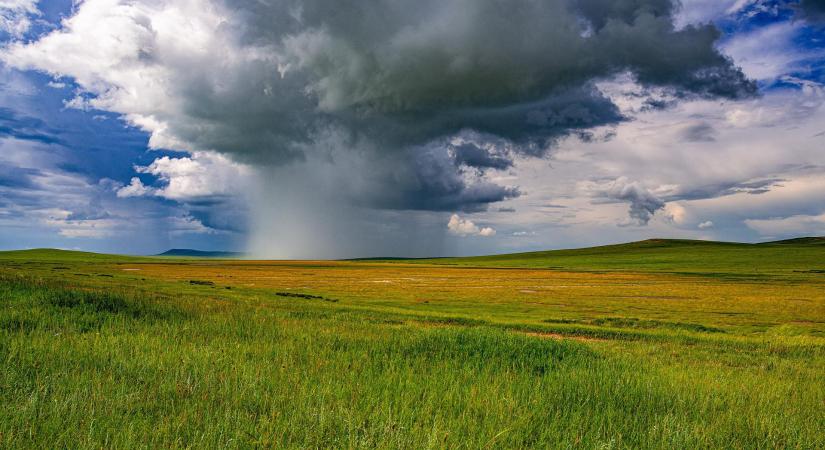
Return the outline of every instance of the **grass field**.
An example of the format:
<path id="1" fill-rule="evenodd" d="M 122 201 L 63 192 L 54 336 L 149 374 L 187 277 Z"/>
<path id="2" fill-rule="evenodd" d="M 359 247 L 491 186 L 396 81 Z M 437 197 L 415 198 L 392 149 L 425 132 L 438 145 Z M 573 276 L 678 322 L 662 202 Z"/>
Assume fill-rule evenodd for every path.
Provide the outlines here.
<path id="1" fill-rule="evenodd" d="M 0 448 L 256 448 L 780 448 L 825 449 L 825 240 L 812 240 L 756 245 L 657 240 L 602 248 L 473 258 L 387 261 L 300 261 L 286 262 L 124 257 L 44 250 L 0 252 Z"/>

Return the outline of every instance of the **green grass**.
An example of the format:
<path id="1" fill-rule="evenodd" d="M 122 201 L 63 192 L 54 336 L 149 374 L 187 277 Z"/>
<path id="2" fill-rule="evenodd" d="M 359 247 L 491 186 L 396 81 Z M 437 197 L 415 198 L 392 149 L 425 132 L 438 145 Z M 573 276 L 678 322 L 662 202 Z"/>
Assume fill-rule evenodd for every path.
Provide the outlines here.
<path id="1" fill-rule="evenodd" d="M 49 261 L 63 261 L 87 263 L 94 262 L 104 262 L 125 261 L 147 259 L 142 257 L 103 254 L 77 251 L 54 249 L 32 249 L 26 250 L 4 251 L 0 252 L 0 260 L 3 260 L 6 264 L 23 263 L 29 263 Z"/>
<path id="2" fill-rule="evenodd" d="M 736 326 L 719 325 L 706 315 L 675 311 L 671 320 L 628 303 L 607 315 L 582 310 L 567 316 L 562 306 L 500 317 L 501 306 L 469 290 L 453 302 L 404 304 L 402 294 L 387 288 L 381 299 L 358 283 L 344 284 L 363 271 L 381 278 L 387 270 L 423 277 L 427 269 L 448 278 L 462 267 L 382 266 L 357 263 L 323 266 L 304 279 L 308 264 L 276 270 L 264 264 L 225 266 L 218 262 L 194 262 L 50 253 L 0 255 L 0 448 L 668 448 L 825 448 L 825 337 L 817 333 L 825 327 L 825 317 L 806 311 L 792 312 L 773 327 L 756 332 L 747 324 L 765 320 L 745 315 Z M 799 282 L 792 271 L 823 264 L 806 252 L 795 252 L 779 262 L 750 260 L 751 270 L 740 269 L 739 275 L 763 269 L 775 274 L 761 286 L 785 289 L 789 298 L 801 296 L 792 286 L 805 287 L 810 308 L 821 308 L 825 288 L 814 273 Z M 600 250 L 552 257 L 555 265 L 568 260 L 567 270 L 621 270 L 622 266 L 609 267 Z M 673 254 L 656 271 L 714 273 L 712 269 L 694 270 L 692 252 L 672 271 Z M 233 280 L 249 277 L 294 275 L 277 288 Z M 176 270 L 185 271 L 179 279 L 154 276 L 148 269 L 159 266 L 162 276 Z M 748 291 L 753 282 L 727 278 L 723 283 Z M 803 315 L 810 333 L 785 332 L 797 323 Z M 541 266 L 540 258 L 517 257 L 500 262 L 531 261 Z M 436 295 L 442 287 L 432 286 L 415 295 Z M 459 264 L 495 264 L 496 257 Z M 655 252 L 644 245 L 625 252 Z M 616 258 L 635 258 L 610 248 Z M 277 296 L 278 292 L 302 293 L 307 296 Z M 728 263 L 734 255 L 715 256 Z M 204 271 L 216 267 L 219 278 Z"/>
<path id="3" fill-rule="evenodd" d="M 704 241 L 654 239 L 640 242 L 582 249 L 545 251 L 525 253 L 461 258 L 446 258 L 430 260 L 414 260 L 420 263 L 469 266 L 546 268 L 584 270 L 606 270 L 696 273 L 712 275 L 782 273 L 825 273 L 825 238 L 803 238 L 797 240 L 758 244 L 746 244 Z"/>

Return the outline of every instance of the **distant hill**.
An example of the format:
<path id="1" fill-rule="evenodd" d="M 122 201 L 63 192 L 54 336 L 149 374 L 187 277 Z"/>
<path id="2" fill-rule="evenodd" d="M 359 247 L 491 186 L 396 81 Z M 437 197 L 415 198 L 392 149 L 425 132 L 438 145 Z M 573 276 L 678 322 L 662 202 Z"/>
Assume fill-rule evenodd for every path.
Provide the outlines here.
<path id="1" fill-rule="evenodd" d="M 42 248 L 40 249 L 14 250 L 12 251 L 0 251 L 0 259 L 5 260 L 40 261 L 67 261 L 90 262 L 129 261 L 134 261 L 141 260 L 141 257 L 97 253 L 68 250 Z"/>
<path id="2" fill-rule="evenodd" d="M 472 257 L 416 259 L 394 258 L 367 258 L 360 261 L 383 261 L 387 263 L 428 264 L 447 266 L 462 266 L 548 269 L 582 271 L 622 271 L 712 274 L 716 276 L 765 275 L 787 273 L 818 277 L 825 275 L 825 237 L 805 237 L 793 239 L 755 244 L 673 239 L 651 239 L 637 242 L 577 249 L 544 251 Z M 0 260 L 13 261 L 153 262 L 160 258 L 213 258 L 234 259 L 246 257 L 244 253 L 174 249 L 152 257 L 140 257 L 91 253 L 50 249 L 0 251 Z"/>
<path id="3" fill-rule="evenodd" d="M 171 249 L 155 256 L 174 257 L 188 257 L 211 258 L 240 258 L 246 256 L 244 253 L 238 252 L 212 251 L 203 251 L 191 249 Z"/>
<path id="4" fill-rule="evenodd" d="M 821 245 L 825 246 L 825 237 L 801 237 L 800 238 L 788 239 L 786 240 L 767 242 L 759 245 Z"/>
<path id="5" fill-rule="evenodd" d="M 825 237 L 810 237 L 755 244 L 673 239 L 651 239 L 637 242 L 577 249 L 543 251 L 471 257 L 407 260 L 406 263 L 419 263 L 458 266 L 531 268 L 547 268 L 561 270 L 607 271 L 626 271 L 688 273 L 744 274 L 787 272 L 820 274 L 825 272 Z"/>

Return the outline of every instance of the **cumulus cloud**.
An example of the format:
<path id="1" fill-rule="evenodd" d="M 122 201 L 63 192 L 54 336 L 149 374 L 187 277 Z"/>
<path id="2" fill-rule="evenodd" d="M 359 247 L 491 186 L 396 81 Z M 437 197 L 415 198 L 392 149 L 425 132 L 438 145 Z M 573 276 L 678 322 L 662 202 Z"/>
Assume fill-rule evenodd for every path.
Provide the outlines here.
<path id="1" fill-rule="evenodd" d="M 156 190 L 145 186 L 141 180 L 137 177 L 132 177 L 129 185 L 119 187 L 116 191 L 117 196 L 121 198 L 138 197 L 153 195 Z"/>
<path id="2" fill-rule="evenodd" d="M 657 211 L 665 208 L 666 203 L 647 188 L 642 183 L 630 180 L 626 177 L 620 177 L 616 179 L 608 182 L 592 184 L 588 187 L 594 197 L 615 201 L 626 202 L 630 204 L 628 214 L 633 223 L 640 225 L 647 225 Z"/>
<path id="3" fill-rule="evenodd" d="M 393 201 L 376 195 L 374 206 L 419 209 L 477 209 L 515 195 L 515 191 L 481 180 L 456 190 L 463 168 L 506 169 L 513 163 L 506 154 L 489 152 L 484 146 L 452 146 L 451 139 L 468 130 L 511 143 L 513 152 L 540 157 L 568 133 L 621 122 L 626 117 L 592 82 L 629 72 L 640 85 L 670 89 L 684 97 L 739 98 L 754 94 L 755 86 L 714 46 L 720 34 L 710 25 L 674 27 L 675 2 L 667 0 L 559 0 L 503 2 L 497 0 L 347 1 L 343 4 L 316 0 L 265 2 L 249 0 L 147 1 L 85 0 L 60 28 L 32 42 L 12 44 L 2 51 L 2 60 L 10 66 L 74 78 L 81 91 L 66 105 L 112 111 L 151 134 L 150 146 L 195 152 L 218 151 L 240 161 L 280 165 L 328 151 L 327 135 L 340 136 L 334 144 L 369 161 L 362 175 L 395 190 L 395 168 L 384 163 L 387 154 L 416 173 Z M 432 164 L 433 145 L 452 154 L 453 165 Z M 421 179 L 430 171 L 443 178 L 432 182 Z M 456 175 L 444 178 L 440 168 L 452 170 Z"/>
<path id="4" fill-rule="evenodd" d="M 462 219 L 458 214 L 453 214 L 448 222 L 447 227 L 450 233 L 461 237 L 472 236 L 491 237 L 496 235 L 496 230 L 490 227 L 478 227 L 475 223 L 468 219 Z"/>
<path id="5" fill-rule="evenodd" d="M 156 181 L 153 185 L 147 186 L 137 177 L 133 177 L 127 186 L 119 185 L 114 188 L 119 198 L 152 197 L 175 201 L 185 206 L 188 215 L 197 220 L 201 227 L 236 232 L 246 232 L 248 219 L 244 216 L 247 212 L 244 193 L 250 189 L 254 169 L 234 162 L 223 155 L 211 152 L 194 152 L 190 157 L 159 157 L 147 166 L 139 166 L 135 168 L 137 172 L 154 177 Z"/>
<path id="6" fill-rule="evenodd" d="M 143 167 L 136 167 L 138 172 L 155 176 L 166 185 L 158 189 L 150 190 L 145 190 L 140 194 L 145 195 L 149 194 L 173 200 L 182 201 L 229 196 L 242 191 L 247 178 L 251 175 L 250 169 L 243 165 L 235 163 L 220 154 L 201 152 L 196 152 L 190 157 L 175 158 L 166 156 L 154 160 L 150 165 Z M 132 178 L 133 186 L 137 178 Z"/>
<path id="7" fill-rule="evenodd" d="M 698 226 L 699 229 L 709 229 L 714 227 L 714 223 L 711 221 L 706 221 L 699 223 Z"/>

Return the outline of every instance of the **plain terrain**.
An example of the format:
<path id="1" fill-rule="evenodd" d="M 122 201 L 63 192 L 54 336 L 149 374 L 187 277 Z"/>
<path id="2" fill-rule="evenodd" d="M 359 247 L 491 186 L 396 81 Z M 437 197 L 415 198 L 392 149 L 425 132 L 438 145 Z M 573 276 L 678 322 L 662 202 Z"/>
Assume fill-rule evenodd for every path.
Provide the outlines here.
<path id="1" fill-rule="evenodd" d="M 659 240 L 599 248 L 472 258 L 387 261 L 251 261 L 184 258 L 140 258 L 47 250 L 0 253 L 0 448 L 266 447 L 387 448 L 825 448 L 825 239 L 804 240 L 758 245 Z"/>

